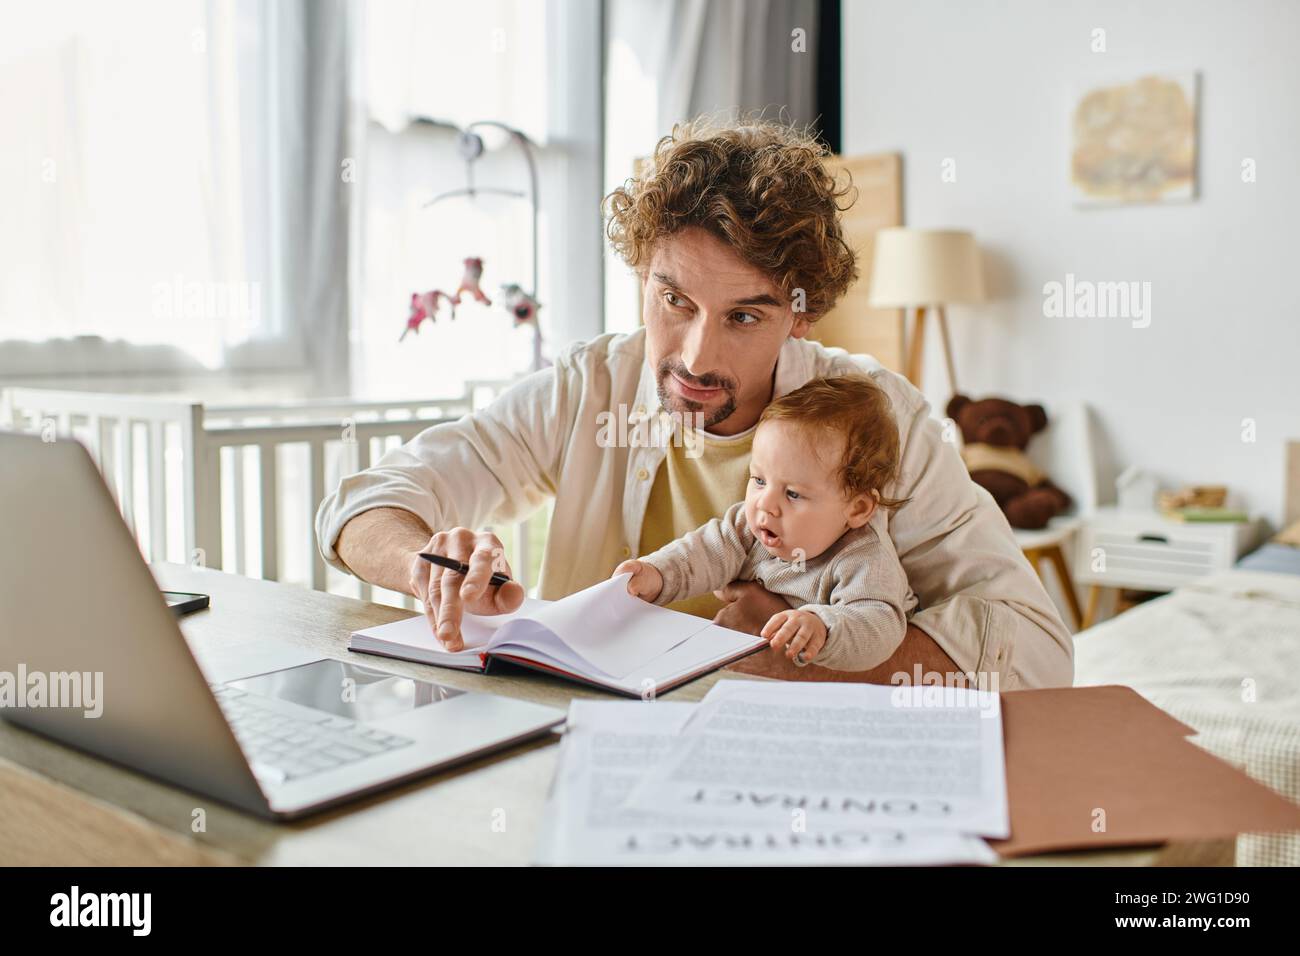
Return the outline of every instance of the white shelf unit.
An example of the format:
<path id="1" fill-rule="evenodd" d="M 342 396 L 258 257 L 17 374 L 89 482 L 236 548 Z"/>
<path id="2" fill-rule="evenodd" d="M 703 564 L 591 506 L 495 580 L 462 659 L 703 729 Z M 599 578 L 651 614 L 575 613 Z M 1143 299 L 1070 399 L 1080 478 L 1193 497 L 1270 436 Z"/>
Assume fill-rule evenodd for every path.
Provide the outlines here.
<path id="1" fill-rule="evenodd" d="M 1264 530 L 1258 518 L 1238 523 L 1201 523 L 1176 521 L 1155 512 L 1124 511 L 1114 507 L 1102 507 L 1086 517 L 1079 535 L 1073 574 L 1077 582 L 1101 587 L 1156 591 L 1168 591 L 1214 571 L 1229 568 L 1259 542 Z"/>

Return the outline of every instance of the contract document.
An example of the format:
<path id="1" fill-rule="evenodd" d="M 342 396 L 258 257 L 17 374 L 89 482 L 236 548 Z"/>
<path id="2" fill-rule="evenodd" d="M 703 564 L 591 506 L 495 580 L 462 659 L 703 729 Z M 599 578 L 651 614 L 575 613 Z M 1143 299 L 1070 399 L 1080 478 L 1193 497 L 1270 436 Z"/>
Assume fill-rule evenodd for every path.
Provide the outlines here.
<path id="1" fill-rule="evenodd" d="M 788 825 L 791 819 L 805 819 L 810 832 L 843 826 L 881 826 L 906 831 L 939 829 L 994 837 L 1010 835 L 1000 701 L 995 693 L 964 689 L 829 683 L 800 683 L 728 680 L 717 683 L 681 728 L 681 732 L 628 798 L 629 806 L 685 816 L 725 814 L 728 820 L 758 826 Z"/>
<path id="2" fill-rule="evenodd" d="M 574 700 L 560 749 L 559 765 L 547 803 L 543 831 L 534 859 L 542 864 L 609 865 L 671 865 L 934 864 L 947 863 L 988 864 L 998 858 L 981 839 L 948 830 L 929 832 L 912 827 L 896 827 L 887 821 L 858 819 L 814 826 L 794 814 L 757 820 L 730 807 L 634 808 L 624 802 L 654 764 L 673 752 L 683 726 L 696 710 L 695 704 L 667 702 L 613 702 Z"/>

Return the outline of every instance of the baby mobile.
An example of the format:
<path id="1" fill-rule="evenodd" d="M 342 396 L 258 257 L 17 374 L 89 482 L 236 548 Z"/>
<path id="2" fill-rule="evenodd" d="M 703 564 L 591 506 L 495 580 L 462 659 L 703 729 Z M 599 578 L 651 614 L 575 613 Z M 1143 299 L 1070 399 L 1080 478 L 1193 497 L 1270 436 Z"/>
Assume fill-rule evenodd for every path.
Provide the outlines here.
<path id="1" fill-rule="evenodd" d="M 514 282 L 501 285 L 501 305 L 513 316 L 515 328 L 530 323 L 533 330 L 533 371 L 544 367 L 542 338 L 537 314 L 540 304 L 537 299 L 538 255 L 538 198 L 536 165 L 531 150 L 531 142 L 522 131 L 495 121 L 479 121 L 468 125 L 458 136 L 457 149 L 466 164 L 466 187 L 443 193 L 424 204 L 424 209 L 455 196 L 468 196 L 472 201 L 479 193 L 490 193 L 529 199 L 532 217 L 532 288 L 530 292 Z M 528 168 L 530 187 L 529 193 L 494 187 L 475 187 L 473 177 L 473 164 L 484 152 L 483 140 L 473 129 L 480 126 L 494 126 L 507 132 L 522 150 Z M 425 320 L 434 322 L 444 302 L 451 319 L 455 319 L 455 311 L 465 295 L 488 307 L 493 302 L 482 290 L 484 258 L 471 256 L 464 258 L 462 279 L 454 295 L 437 288 L 412 294 L 405 328 L 399 342 L 412 332 L 418 333 Z"/>

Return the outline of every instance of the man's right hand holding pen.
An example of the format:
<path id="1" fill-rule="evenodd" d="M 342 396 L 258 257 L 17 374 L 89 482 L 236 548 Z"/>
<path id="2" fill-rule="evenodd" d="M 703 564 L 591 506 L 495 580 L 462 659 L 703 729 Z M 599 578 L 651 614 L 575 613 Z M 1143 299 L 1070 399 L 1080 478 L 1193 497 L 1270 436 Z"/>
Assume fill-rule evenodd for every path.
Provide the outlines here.
<path id="1" fill-rule="evenodd" d="M 500 540 L 492 532 L 478 532 L 465 528 L 457 528 L 450 531 L 435 533 L 426 546 L 410 556 L 410 593 L 422 602 L 425 614 L 436 637 L 445 649 L 452 652 L 462 650 L 464 645 L 460 629 L 464 611 L 482 615 L 509 613 L 521 607 L 525 596 L 524 588 L 513 579 Z M 433 555 L 458 562 L 457 568 L 445 567 L 432 560 Z"/>

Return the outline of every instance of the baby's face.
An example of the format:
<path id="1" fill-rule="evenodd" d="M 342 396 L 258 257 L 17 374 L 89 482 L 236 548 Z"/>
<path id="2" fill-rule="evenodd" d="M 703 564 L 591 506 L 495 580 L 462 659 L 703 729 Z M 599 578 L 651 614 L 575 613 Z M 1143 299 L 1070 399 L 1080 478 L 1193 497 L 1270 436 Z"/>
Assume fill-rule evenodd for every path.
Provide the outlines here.
<path id="1" fill-rule="evenodd" d="M 864 525 L 874 510 L 875 500 L 861 494 L 850 500 L 844 493 L 836 475 L 842 449 L 832 433 L 820 433 L 786 420 L 770 420 L 760 424 L 753 441 L 745 506 L 746 523 L 761 543 L 772 553 L 787 561 L 815 558 L 832 545 L 846 530 Z"/>

